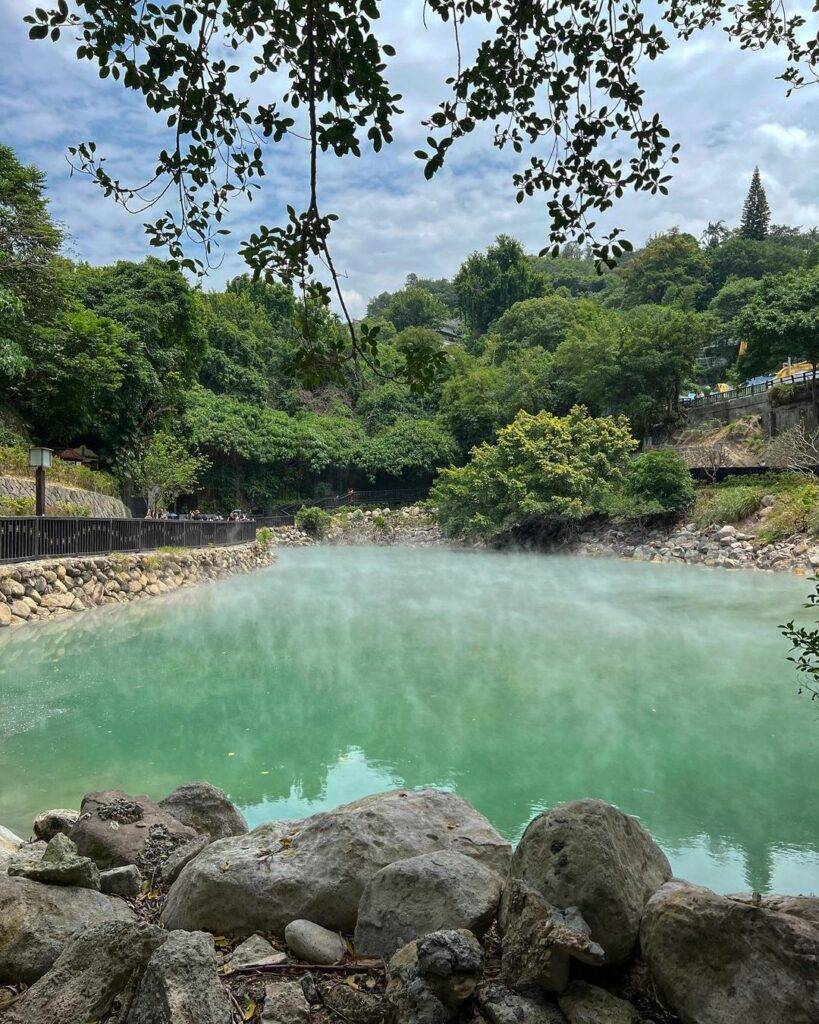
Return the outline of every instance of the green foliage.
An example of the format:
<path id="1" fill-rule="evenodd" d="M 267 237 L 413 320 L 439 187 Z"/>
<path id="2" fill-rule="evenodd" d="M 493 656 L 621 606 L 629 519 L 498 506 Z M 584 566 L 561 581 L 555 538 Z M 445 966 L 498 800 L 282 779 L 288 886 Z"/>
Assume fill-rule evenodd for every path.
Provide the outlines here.
<path id="1" fill-rule="evenodd" d="M 541 294 L 544 289 L 544 280 L 536 273 L 518 241 L 506 235 L 499 235 L 485 253 L 472 253 L 459 270 L 454 280 L 459 308 L 469 328 L 476 334 L 483 334 L 491 323 L 517 302 Z"/>
<path id="2" fill-rule="evenodd" d="M 311 536 L 318 538 L 324 537 L 328 531 L 332 520 L 331 516 L 325 509 L 315 506 L 301 508 L 295 515 L 295 526 Z"/>
<path id="3" fill-rule="evenodd" d="M 736 485 L 729 487 L 720 487 L 704 489 L 698 493 L 694 516 L 695 521 L 702 527 L 735 523 L 743 520 L 758 510 L 765 491 L 762 487 L 750 485 Z"/>
<path id="4" fill-rule="evenodd" d="M 751 300 L 734 321 L 735 331 L 748 343 L 747 352 L 739 360 L 740 371 L 746 375 L 768 372 L 792 356 L 810 361 L 816 365 L 819 361 L 819 266 L 808 270 L 793 271 L 778 277 L 765 277 Z"/>
<path id="5" fill-rule="evenodd" d="M 677 452 L 669 449 L 647 451 L 637 456 L 630 465 L 624 484 L 624 491 L 631 498 L 649 503 L 655 503 L 662 512 L 679 514 L 690 508 L 695 498 L 694 487 L 690 472 L 685 462 Z"/>
<path id="6" fill-rule="evenodd" d="M 708 261 L 693 235 L 673 230 L 650 239 L 646 246 L 632 257 L 623 269 L 624 289 L 624 303 L 627 308 L 648 304 L 672 305 L 685 310 L 702 309 L 709 298 Z"/>
<path id="7" fill-rule="evenodd" d="M 0 501 L 0 516 L 18 516 L 27 517 L 36 515 L 36 502 L 34 497 L 13 497 L 1 496 Z M 81 503 L 70 502 L 48 502 L 46 506 L 46 514 L 50 516 L 88 518 L 91 514 L 90 507 Z"/>
<path id="8" fill-rule="evenodd" d="M 272 528 L 267 526 L 263 526 L 256 530 L 256 539 L 257 543 L 266 546 L 271 544 L 274 536 L 274 532 Z"/>
<path id="9" fill-rule="evenodd" d="M 622 480 L 634 442 L 624 418 L 592 418 L 579 406 L 563 418 L 544 412 L 533 415 L 521 412 L 510 425 L 500 431 L 495 445 L 483 444 L 474 449 L 467 465 L 442 471 L 430 496 L 437 506 L 439 522 L 446 535 L 460 537 L 490 537 L 532 527 L 555 527 L 568 522 L 580 521 L 604 510 L 611 486 Z"/>
<path id="10" fill-rule="evenodd" d="M 795 534 L 806 531 L 811 525 L 816 526 L 816 514 L 819 503 L 819 484 L 807 481 L 800 486 L 784 491 L 777 495 L 772 510 L 756 533 L 757 541 L 764 544 L 782 540 Z"/>
<path id="11" fill-rule="evenodd" d="M 428 420 L 401 417 L 380 432 L 362 442 L 356 455 L 357 464 L 372 482 L 380 478 L 414 480 L 426 480 L 441 467 L 451 462 L 456 451 L 452 436 L 438 423 Z"/>
<path id="12" fill-rule="evenodd" d="M 356 404 L 356 413 L 361 419 L 369 432 L 374 432 L 393 423 L 402 416 L 423 417 L 427 411 L 427 404 L 422 396 L 415 393 L 405 384 L 395 381 L 389 381 L 370 388 L 362 392 Z"/>
<path id="13" fill-rule="evenodd" d="M 605 315 L 597 302 L 577 299 L 554 293 L 545 296 L 521 301 L 514 304 L 490 326 L 489 355 L 493 362 L 504 361 L 521 350 L 538 346 L 552 352 L 573 330 L 584 329 L 592 322 L 598 320 Z"/>
<path id="14" fill-rule="evenodd" d="M 112 496 L 118 496 L 120 492 L 119 484 L 115 478 L 107 473 L 91 469 L 80 464 L 64 461 L 54 456 L 51 467 L 48 471 L 48 480 Z M 34 470 L 28 465 L 28 447 L 14 446 L 0 447 L 0 475 L 8 475 L 34 479 Z"/>
<path id="15" fill-rule="evenodd" d="M 755 166 L 747 196 L 744 203 L 741 219 L 740 232 L 744 237 L 755 240 L 762 240 L 767 236 L 770 219 L 770 211 L 758 167 Z"/>
<path id="16" fill-rule="evenodd" d="M 384 318 L 393 323 L 396 331 L 400 332 L 410 327 L 435 328 L 450 315 L 447 307 L 437 298 L 424 288 L 417 285 L 410 285 L 392 295 L 383 311 Z"/>
<path id="17" fill-rule="evenodd" d="M 191 454 L 175 436 L 163 431 L 159 431 L 142 442 L 131 451 L 121 456 L 121 474 L 130 480 L 137 494 L 145 498 L 150 509 L 166 509 L 180 494 L 189 493 L 195 488 L 200 473 L 207 465 L 207 460 L 200 456 Z"/>

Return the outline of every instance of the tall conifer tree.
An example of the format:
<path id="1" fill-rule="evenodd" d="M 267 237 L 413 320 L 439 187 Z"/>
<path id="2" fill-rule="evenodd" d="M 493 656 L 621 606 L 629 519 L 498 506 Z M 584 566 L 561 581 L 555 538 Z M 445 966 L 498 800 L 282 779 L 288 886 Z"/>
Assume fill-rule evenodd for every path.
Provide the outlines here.
<path id="1" fill-rule="evenodd" d="M 767 236 L 770 217 L 770 210 L 758 167 L 755 167 L 746 199 L 743 208 L 740 229 L 740 234 L 744 237 L 756 240 L 762 240 Z"/>

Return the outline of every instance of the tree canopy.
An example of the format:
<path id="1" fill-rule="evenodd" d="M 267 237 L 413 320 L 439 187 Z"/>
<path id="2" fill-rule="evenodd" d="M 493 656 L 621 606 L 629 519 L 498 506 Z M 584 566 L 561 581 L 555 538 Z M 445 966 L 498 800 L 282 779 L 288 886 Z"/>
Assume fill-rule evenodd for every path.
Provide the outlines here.
<path id="1" fill-rule="evenodd" d="M 365 144 L 377 152 L 391 140 L 401 100 L 387 77 L 394 47 L 377 35 L 380 0 L 301 0 L 261 5 L 252 0 L 203 0 L 169 5 L 62 0 L 53 9 L 37 8 L 28 18 L 31 38 L 56 40 L 67 30 L 77 41 L 76 56 L 141 96 L 164 123 L 169 138 L 157 155 L 154 175 L 147 183 L 126 183 L 113 172 L 94 141 L 81 141 L 69 151 L 76 168 L 90 175 L 106 194 L 129 209 L 162 211 L 146 225 L 151 243 L 168 249 L 173 260 L 193 269 L 211 263 L 225 229 L 222 225 L 227 206 L 237 194 L 247 196 L 260 186 L 268 158 L 263 142 L 306 135 L 307 195 L 284 210 L 278 224 L 258 226 L 241 246 L 253 271 L 297 287 L 304 301 L 311 295 L 327 302 L 332 287 L 350 329 L 343 344 L 318 344 L 309 319 L 303 321 L 303 361 L 329 372 L 350 358 L 379 369 L 377 338 L 366 324 L 357 329 L 349 316 L 328 240 L 336 216 L 319 201 L 319 153 L 357 157 Z M 661 0 L 657 3 L 581 0 L 532 3 L 527 0 L 428 0 L 424 11 L 454 24 L 457 71 L 448 82 L 449 92 L 426 121 L 426 148 L 416 151 L 427 179 L 439 172 L 452 148 L 485 124 L 492 128 L 494 145 L 522 155 L 512 180 L 518 201 L 543 196 L 549 220 L 547 249 L 555 256 L 570 237 L 589 245 L 596 261 L 613 261 L 632 248 L 618 227 L 601 234 L 596 220 L 628 191 L 666 194 L 678 150 L 660 116 L 647 107 L 639 72 L 641 58 L 660 59 L 674 34 L 686 41 L 698 31 L 718 25 L 743 48 L 779 47 L 787 60 L 781 76 L 792 89 L 816 78 L 817 42 L 803 15 L 766 4 L 733 5 L 726 0 Z M 467 303 L 465 290 L 458 293 L 462 311 L 472 330 L 482 330 L 503 311 Z M 462 53 L 458 32 L 467 23 L 483 32 L 473 56 Z M 315 273 L 318 262 L 325 266 L 329 284 Z M 607 155 L 615 138 L 618 157 Z"/>

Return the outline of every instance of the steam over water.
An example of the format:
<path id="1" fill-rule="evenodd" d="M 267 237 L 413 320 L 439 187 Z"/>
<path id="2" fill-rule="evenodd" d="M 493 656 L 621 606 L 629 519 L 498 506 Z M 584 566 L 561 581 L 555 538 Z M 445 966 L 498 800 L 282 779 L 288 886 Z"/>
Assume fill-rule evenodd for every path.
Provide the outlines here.
<path id="1" fill-rule="evenodd" d="M 390 787 L 432 785 L 457 789 L 512 840 L 538 809 L 581 796 L 600 796 L 638 816 L 668 852 L 676 873 L 719 890 L 819 892 L 819 708 L 800 697 L 777 625 L 800 612 L 810 584 L 790 577 L 519 554 L 461 553 L 436 550 L 320 548 L 282 552 L 274 569 L 161 599 L 84 615 L 73 621 L 17 631 L 0 639 L 0 823 L 27 835 L 35 812 L 53 806 L 77 807 L 84 791 L 110 787 L 160 797 L 184 780 L 207 779 L 225 789 L 254 825 L 269 819 L 299 816 Z"/>

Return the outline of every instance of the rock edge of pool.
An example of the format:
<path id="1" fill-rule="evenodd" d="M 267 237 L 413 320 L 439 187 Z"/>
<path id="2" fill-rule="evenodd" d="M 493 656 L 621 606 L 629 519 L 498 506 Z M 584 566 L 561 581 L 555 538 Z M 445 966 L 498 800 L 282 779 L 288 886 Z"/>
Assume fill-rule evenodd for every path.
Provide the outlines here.
<path id="1" fill-rule="evenodd" d="M 31 842 L 0 831 L 0 912 L 5 923 L 0 956 L 0 1019 L 4 1024 L 101 1020 L 138 1024 L 338 1021 L 342 1024 L 530 1021 L 551 1024 L 771 1021 L 810 1024 L 818 1015 L 819 897 L 722 895 L 673 877 L 667 857 L 637 821 L 603 800 L 583 799 L 553 807 L 533 817 L 514 851 L 477 810 L 456 794 L 431 788 L 387 790 L 297 821 L 267 823 L 252 831 L 223 791 L 203 781 L 180 786 L 159 801 L 115 790 L 87 794 L 78 809 L 47 809 L 35 817 Z"/>

